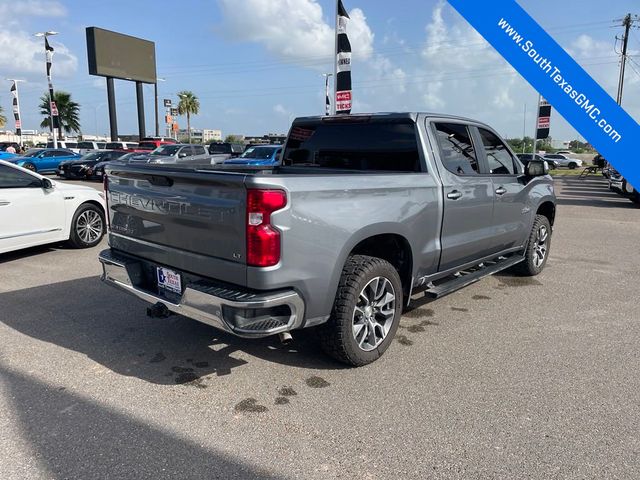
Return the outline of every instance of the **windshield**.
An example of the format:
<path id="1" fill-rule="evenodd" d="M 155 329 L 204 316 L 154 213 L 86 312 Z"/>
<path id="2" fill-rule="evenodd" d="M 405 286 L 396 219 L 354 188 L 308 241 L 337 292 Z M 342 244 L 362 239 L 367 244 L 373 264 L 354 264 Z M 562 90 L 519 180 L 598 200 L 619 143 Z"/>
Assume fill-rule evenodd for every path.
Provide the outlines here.
<path id="1" fill-rule="evenodd" d="M 158 147 L 157 146 L 156 143 L 152 142 L 142 142 L 138 144 L 138 149 L 153 150 Z"/>
<path id="2" fill-rule="evenodd" d="M 28 151 L 22 156 L 27 157 L 34 157 L 38 155 L 42 150 L 38 149 L 32 149 Z"/>
<path id="3" fill-rule="evenodd" d="M 251 147 L 244 152 L 239 158 L 256 159 L 270 159 L 274 153 L 279 147 L 266 147 L 259 146 L 261 147 Z"/>
<path id="4" fill-rule="evenodd" d="M 104 152 L 94 152 L 86 154 L 81 158 L 81 160 L 86 161 L 99 160 L 104 154 Z"/>
<path id="5" fill-rule="evenodd" d="M 164 145 L 166 146 L 161 146 L 156 149 L 152 152 L 153 155 L 157 155 L 168 156 L 175 155 L 176 153 L 181 147 L 176 145 Z"/>

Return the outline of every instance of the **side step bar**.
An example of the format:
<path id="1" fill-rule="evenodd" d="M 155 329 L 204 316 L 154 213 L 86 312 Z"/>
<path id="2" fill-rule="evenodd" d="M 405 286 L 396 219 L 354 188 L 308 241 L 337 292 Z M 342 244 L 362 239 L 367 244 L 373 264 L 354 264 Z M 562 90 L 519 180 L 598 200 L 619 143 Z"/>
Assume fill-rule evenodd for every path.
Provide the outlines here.
<path id="1" fill-rule="evenodd" d="M 486 262 L 482 263 L 477 266 L 457 273 L 439 281 L 435 285 L 433 284 L 426 289 L 425 295 L 434 298 L 439 298 L 478 281 L 485 277 L 506 269 L 524 260 L 524 256 L 519 255 L 507 257 L 501 257 L 495 261 Z"/>

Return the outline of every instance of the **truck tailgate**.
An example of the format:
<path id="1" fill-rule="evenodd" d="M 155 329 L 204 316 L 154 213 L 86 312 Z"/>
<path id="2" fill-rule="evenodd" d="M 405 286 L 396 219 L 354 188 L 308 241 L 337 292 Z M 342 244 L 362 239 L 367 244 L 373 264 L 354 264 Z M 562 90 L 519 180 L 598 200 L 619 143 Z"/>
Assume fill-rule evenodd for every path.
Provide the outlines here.
<path id="1" fill-rule="evenodd" d="M 246 231 L 246 191 L 243 173 L 197 172 L 176 168 L 115 166 L 108 170 L 107 193 L 110 224 L 110 244 L 112 248 L 173 268 L 241 285 L 246 285 Z"/>

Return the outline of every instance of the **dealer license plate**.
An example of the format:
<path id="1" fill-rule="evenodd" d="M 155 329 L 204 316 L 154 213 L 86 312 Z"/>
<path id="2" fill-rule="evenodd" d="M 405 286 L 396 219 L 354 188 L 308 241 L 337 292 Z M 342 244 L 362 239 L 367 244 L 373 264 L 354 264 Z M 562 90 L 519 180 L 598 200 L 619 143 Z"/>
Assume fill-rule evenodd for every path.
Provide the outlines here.
<path id="1" fill-rule="evenodd" d="M 160 288 L 163 288 L 176 293 L 182 293 L 181 280 L 180 274 L 166 268 L 161 267 L 157 267 L 157 283 Z"/>

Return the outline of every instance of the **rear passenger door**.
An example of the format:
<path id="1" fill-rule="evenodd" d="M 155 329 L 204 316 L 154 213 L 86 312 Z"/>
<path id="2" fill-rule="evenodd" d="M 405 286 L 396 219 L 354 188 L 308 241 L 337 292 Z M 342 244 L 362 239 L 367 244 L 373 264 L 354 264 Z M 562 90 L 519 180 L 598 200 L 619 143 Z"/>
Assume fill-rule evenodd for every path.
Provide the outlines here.
<path id="1" fill-rule="evenodd" d="M 441 236 L 441 254 L 439 271 L 444 271 L 493 253 L 494 247 L 494 231 L 492 222 L 494 197 L 492 177 L 481 175 L 480 165 L 470 127 L 466 124 L 448 121 L 432 123 L 432 131 L 436 138 L 440 160 L 438 167 L 443 186 L 444 198 L 444 209 Z"/>
<path id="2" fill-rule="evenodd" d="M 485 171 L 492 180 L 494 200 L 492 224 L 494 228 L 493 233 L 496 253 L 523 245 L 527 235 L 530 216 L 530 209 L 528 205 L 528 194 L 524 180 L 522 167 L 504 143 L 493 131 L 477 126 L 476 133 L 478 137 L 479 152 L 483 165 L 480 171 Z"/>

